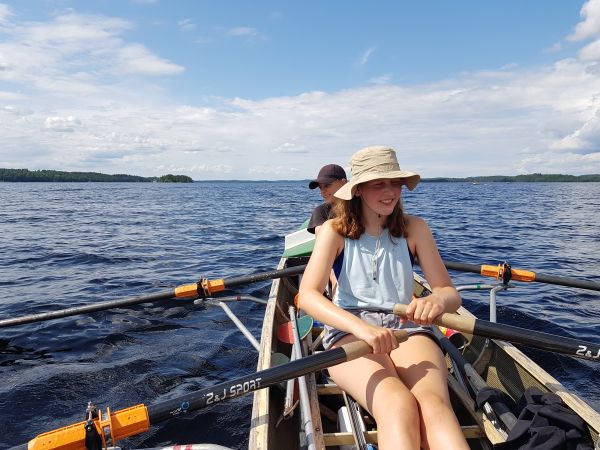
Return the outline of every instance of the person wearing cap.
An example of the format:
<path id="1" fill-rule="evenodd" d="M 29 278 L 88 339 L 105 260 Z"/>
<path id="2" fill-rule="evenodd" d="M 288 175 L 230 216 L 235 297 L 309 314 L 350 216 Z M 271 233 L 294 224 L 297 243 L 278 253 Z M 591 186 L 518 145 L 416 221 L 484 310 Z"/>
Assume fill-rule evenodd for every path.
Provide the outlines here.
<path id="1" fill-rule="evenodd" d="M 346 183 L 346 174 L 344 170 L 341 166 L 334 164 L 328 164 L 321 168 L 316 179 L 310 181 L 309 187 L 312 191 L 318 187 L 324 202 L 314 209 L 308 224 L 307 229 L 310 233 L 317 234 L 322 224 L 331 217 L 332 211 L 332 206 L 336 200 L 333 194 Z"/>
<path id="2" fill-rule="evenodd" d="M 443 354 L 433 337 L 432 322 L 442 312 L 456 312 L 461 303 L 460 296 L 454 287 L 439 254 L 431 231 L 424 219 L 404 213 L 400 195 L 404 187 L 412 191 L 421 179 L 418 174 L 400 169 L 394 149 L 378 146 L 364 148 L 353 155 L 350 163 L 352 178 L 336 192 L 335 217 L 325 222 L 321 228 L 299 289 L 299 307 L 315 319 L 325 324 L 324 348 L 328 349 L 359 340 L 367 342 L 373 349 L 372 354 L 329 368 L 329 372 L 334 381 L 372 414 L 378 425 L 378 449 L 469 449 L 451 406 L 447 385 L 447 365 Z M 413 263 L 416 258 L 431 288 L 431 295 L 416 299 L 413 294 Z M 338 286 L 331 302 L 322 295 L 332 266 L 336 271 Z M 408 304 L 406 321 L 391 313 L 396 303 Z M 396 329 L 405 330 L 409 338 L 399 344 L 392 333 Z"/>

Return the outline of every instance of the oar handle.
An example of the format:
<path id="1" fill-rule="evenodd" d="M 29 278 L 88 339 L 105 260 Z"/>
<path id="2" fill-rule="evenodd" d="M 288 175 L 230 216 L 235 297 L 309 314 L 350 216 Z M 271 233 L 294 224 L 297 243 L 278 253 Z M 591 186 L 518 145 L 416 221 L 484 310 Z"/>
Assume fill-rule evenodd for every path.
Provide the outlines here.
<path id="1" fill-rule="evenodd" d="M 544 275 L 532 271 L 521 269 L 516 269 L 509 266 L 508 269 L 510 271 L 509 276 L 510 280 L 526 282 L 537 282 L 585 289 L 590 290 L 600 291 L 600 283 L 591 281 L 574 278 Z M 448 269 L 477 274 L 492 277 L 499 279 L 506 275 L 506 268 L 504 264 L 492 265 L 475 265 L 444 260 L 443 263 Z"/>
<path id="2" fill-rule="evenodd" d="M 435 324 L 466 333 L 490 338 L 503 340 L 547 351 L 557 352 L 584 359 L 600 362 L 600 345 L 574 339 L 526 329 L 508 325 L 495 323 L 455 314 L 443 313 L 434 320 Z M 405 317 L 407 305 L 397 304 L 394 308 L 394 313 Z"/>
<path id="3" fill-rule="evenodd" d="M 296 378 L 309 373 L 358 358 L 372 352 L 372 348 L 363 341 L 357 341 L 345 345 L 247 375 L 232 381 L 223 382 L 211 387 L 192 392 L 163 402 L 148 406 L 142 404 L 114 412 L 109 411 L 106 419 L 95 419 L 94 424 L 99 431 L 109 427 L 113 439 L 113 445 L 120 439 L 147 431 L 150 425 L 168 419 L 200 409 L 225 400 L 241 396 L 257 390 L 272 386 L 292 378 Z M 28 443 L 28 450 L 54 450 L 59 449 L 86 450 L 85 441 L 84 421 L 39 435 Z M 406 331 L 400 330 L 394 333 L 400 343 L 408 338 Z"/>

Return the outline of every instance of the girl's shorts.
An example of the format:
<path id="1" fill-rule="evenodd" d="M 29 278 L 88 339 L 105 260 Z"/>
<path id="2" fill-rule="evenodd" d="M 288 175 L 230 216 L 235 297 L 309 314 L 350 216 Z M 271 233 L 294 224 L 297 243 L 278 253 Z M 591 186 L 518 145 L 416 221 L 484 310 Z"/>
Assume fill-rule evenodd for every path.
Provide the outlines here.
<path id="1" fill-rule="evenodd" d="M 391 313 L 383 312 L 377 312 L 365 310 L 346 310 L 368 323 L 378 326 L 395 330 L 404 330 L 410 335 L 418 333 L 425 333 L 433 336 L 433 331 L 431 326 L 422 326 L 410 321 L 403 319 L 399 316 Z M 334 328 L 325 324 L 325 335 L 322 342 L 323 346 L 327 351 L 333 344 L 345 336 L 351 334 Z"/>

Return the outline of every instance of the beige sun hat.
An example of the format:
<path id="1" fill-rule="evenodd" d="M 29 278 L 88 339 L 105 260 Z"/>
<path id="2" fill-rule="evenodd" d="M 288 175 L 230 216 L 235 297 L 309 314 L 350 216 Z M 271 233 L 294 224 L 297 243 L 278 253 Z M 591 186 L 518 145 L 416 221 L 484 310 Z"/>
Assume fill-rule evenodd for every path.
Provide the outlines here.
<path id="1" fill-rule="evenodd" d="M 402 178 L 409 190 L 413 190 L 419 182 L 420 178 L 418 174 L 400 169 L 395 152 L 392 148 L 384 146 L 372 146 L 361 149 L 352 156 L 350 163 L 352 176 L 351 180 L 335 192 L 334 196 L 344 200 L 351 200 L 358 184 L 381 178 L 387 179 L 396 178 Z"/>

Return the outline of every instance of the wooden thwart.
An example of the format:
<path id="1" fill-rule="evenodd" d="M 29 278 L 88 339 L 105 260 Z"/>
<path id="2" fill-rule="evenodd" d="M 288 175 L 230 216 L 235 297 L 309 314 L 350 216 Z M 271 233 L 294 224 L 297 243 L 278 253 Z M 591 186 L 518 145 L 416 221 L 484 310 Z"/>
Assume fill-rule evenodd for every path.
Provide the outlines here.
<path id="1" fill-rule="evenodd" d="M 338 432 L 334 433 L 325 433 L 323 436 L 326 447 L 345 445 L 350 445 L 354 444 L 354 437 L 352 433 L 348 432 Z M 462 426 L 461 429 L 466 439 L 476 439 L 485 437 L 485 433 L 478 425 L 473 425 L 469 426 Z M 367 443 L 377 444 L 378 437 L 377 435 L 377 431 L 368 431 L 363 434 Z"/>

